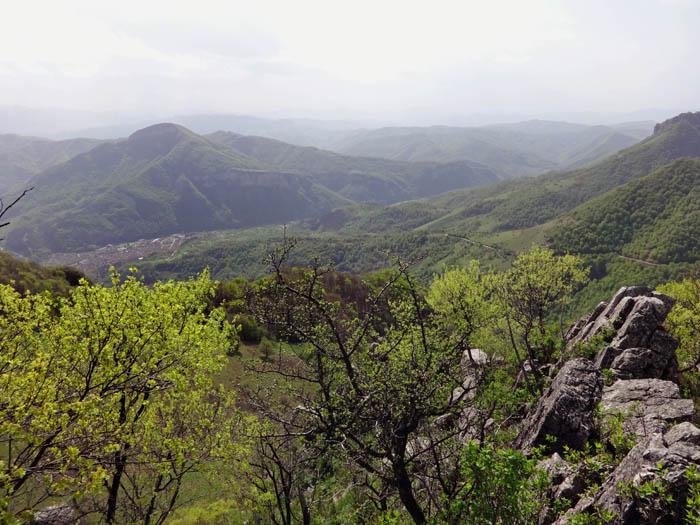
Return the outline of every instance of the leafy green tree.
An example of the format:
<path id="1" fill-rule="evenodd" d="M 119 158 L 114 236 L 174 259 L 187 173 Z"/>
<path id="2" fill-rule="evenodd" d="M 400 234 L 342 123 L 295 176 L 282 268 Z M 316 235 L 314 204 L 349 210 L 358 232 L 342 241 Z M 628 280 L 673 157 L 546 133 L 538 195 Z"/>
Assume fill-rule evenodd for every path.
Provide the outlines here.
<path id="1" fill-rule="evenodd" d="M 479 444 L 470 440 L 462 451 L 462 471 L 465 481 L 463 492 L 452 503 L 448 511 L 440 517 L 444 522 L 466 524 L 527 524 L 538 523 L 539 516 L 546 503 L 546 492 L 550 484 L 546 472 L 537 468 L 538 457 L 529 458 L 520 451 L 496 448 L 492 443 Z"/>
<path id="2" fill-rule="evenodd" d="M 659 287 L 659 291 L 674 297 L 677 301 L 666 320 L 666 326 L 670 332 L 680 340 L 680 345 L 676 353 L 679 363 L 679 370 L 681 377 L 681 381 L 688 394 L 697 399 L 700 395 L 700 278 L 688 278 L 679 282 L 673 281 Z"/>
<path id="3" fill-rule="evenodd" d="M 550 360 L 553 350 L 552 345 L 547 339 L 547 322 L 549 315 L 566 302 L 572 292 L 587 281 L 587 273 L 580 258 L 572 255 L 556 256 L 552 250 L 534 245 L 530 251 L 519 255 L 513 263 L 511 268 L 499 276 L 498 291 L 496 295 L 503 309 L 509 340 L 526 378 L 525 359 L 522 355 L 524 351 L 530 371 L 538 378 L 538 362 Z"/>
<path id="4" fill-rule="evenodd" d="M 470 405 L 479 380 L 465 388 L 461 362 L 465 351 L 471 348 L 472 327 L 481 321 L 469 317 L 481 313 L 465 307 L 460 315 L 461 331 L 454 330 L 454 321 L 447 316 L 432 315 L 406 265 L 399 263 L 395 272 L 377 294 L 370 296 L 363 317 L 349 316 L 341 303 L 326 301 L 322 284 L 324 269 L 318 267 L 292 276 L 282 268 L 293 245 L 288 245 L 271 257 L 274 278 L 263 283 L 254 306 L 260 320 L 303 343 L 292 348 L 298 353 L 293 363 L 276 360 L 260 371 L 277 377 L 279 390 L 286 392 L 285 399 L 270 401 L 269 391 L 250 392 L 250 403 L 282 433 L 304 438 L 304 446 L 318 448 L 319 454 L 330 448 L 342 455 L 350 466 L 363 472 L 373 480 L 368 486 L 389 488 L 393 497 L 397 497 L 415 523 L 423 523 L 460 488 L 453 474 L 458 468 L 456 438 L 460 431 L 459 425 L 445 424 L 446 420 L 457 421 L 463 410 Z M 381 334 L 376 330 L 377 313 L 385 304 L 389 305 L 390 319 Z M 385 506 L 389 495 L 380 489 Z"/>
<path id="5" fill-rule="evenodd" d="M 175 508 L 183 481 L 191 473 L 213 464 L 215 458 L 232 457 L 236 452 L 231 440 L 240 421 L 231 395 L 213 387 L 212 376 L 223 367 L 231 329 L 220 310 L 207 311 L 213 287 L 206 273 L 188 282 L 158 283 L 149 289 L 132 275 L 121 283 L 118 275 L 113 275 L 112 287 L 92 286 L 85 282 L 71 292 L 69 299 L 53 299 L 48 294 L 21 296 L 5 285 L 0 288 L 0 457 L 0 494 L 6 518 L 33 510 L 49 499 L 68 497 L 76 511 L 83 515 L 96 514 L 106 523 L 162 523 Z"/>

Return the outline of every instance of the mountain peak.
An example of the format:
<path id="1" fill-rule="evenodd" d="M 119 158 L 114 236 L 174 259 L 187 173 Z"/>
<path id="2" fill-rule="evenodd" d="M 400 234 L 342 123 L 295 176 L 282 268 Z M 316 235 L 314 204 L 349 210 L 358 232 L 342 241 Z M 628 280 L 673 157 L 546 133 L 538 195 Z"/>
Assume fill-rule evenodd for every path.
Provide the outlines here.
<path id="1" fill-rule="evenodd" d="M 144 154 L 164 154 L 171 150 L 178 144 L 184 141 L 201 138 L 186 128 L 176 124 L 170 123 L 160 123 L 139 130 L 131 134 L 127 139 L 127 143 L 133 152 Z"/>
<path id="2" fill-rule="evenodd" d="M 700 112 L 685 112 L 687 113 L 682 113 L 663 122 L 655 125 L 653 134 L 657 134 L 660 133 L 681 122 L 685 122 L 700 130 Z"/>
<path id="3" fill-rule="evenodd" d="M 127 140 L 139 140 L 158 137 L 158 138 L 192 136 L 195 134 L 183 126 L 172 123 L 158 123 L 136 131 L 129 136 Z"/>

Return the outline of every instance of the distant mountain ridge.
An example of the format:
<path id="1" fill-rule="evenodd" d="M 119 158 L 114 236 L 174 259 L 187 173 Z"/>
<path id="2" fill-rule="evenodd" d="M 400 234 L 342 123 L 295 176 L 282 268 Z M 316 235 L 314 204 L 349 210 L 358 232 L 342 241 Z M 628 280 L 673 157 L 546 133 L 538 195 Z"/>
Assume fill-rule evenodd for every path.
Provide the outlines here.
<path id="1" fill-rule="evenodd" d="M 652 123 L 625 124 L 619 127 L 611 126 L 590 126 L 570 123 L 534 120 L 530 121 L 470 128 L 442 126 L 422 127 L 394 127 L 360 131 L 331 148 L 341 153 L 358 156 L 368 156 L 408 161 L 442 161 L 472 160 L 488 165 L 504 178 L 538 175 L 550 170 L 574 168 L 595 162 L 622 148 L 630 146 L 649 135 L 652 130 Z"/>
<path id="2" fill-rule="evenodd" d="M 316 182 L 348 198 L 359 202 L 368 201 L 389 204 L 399 201 L 431 196 L 459 188 L 492 184 L 500 180 L 489 167 L 475 162 L 465 161 L 447 163 L 394 161 L 383 159 L 342 155 L 312 147 L 302 147 L 263 137 L 245 136 L 228 132 L 217 132 L 206 136 L 212 140 L 222 143 L 243 154 L 267 165 L 312 176 Z"/>
<path id="3" fill-rule="evenodd" d="M 38 175 L 28 182 L 36 188 L 22 204 L 25 213 L 13 220 L 6 242 L 9 249 L 27 255 L 43 252 L 69 251 L 116 242 L 159 236 L 174 232 L 238 227 L 286 221 L 351 202 L 301 175 L 267 168 L 258 162 L 220 144 L 209 141 L 177 125 L 159 124 L 134 133 L 127 140 L 102 144 Z"/>
<path id="4" fill-rule="evenodd" d="M 67 160 L 96 146 L 100 141 L 93 139 L 72 139 L 56 141 L 35 137 L 27 137 L 10 134 L 0 135 L 0 188 L 3 192 L 25 182 L 32 176 L 54 165 Z"/>
<path id="5" fill-rule="evenodd" d="M 451 210 L 433 223 L 434 227 L 445 228 L 459 227 L 474 231 L 494 232 L 526 228 L 544 223 L 614 188 L 643 177 L 660 167 L 682 157 L 700 158 L 700 130 L 693 125 L 698 114 L 686 114 L 662 123 L 654 134 L 641 142 L 618 152 L 595 165 L 571 171 L 553 172 L 534 178 L 524 178 L 506 181 L 488 187 L 455 191 L 429 200 L 434 207 Z"/>
<path id="6" fill-rule="evenodd" d="M 488 168 L 467 162 L 447 164 L 429 163 L 414 164 L 372 159 L 355 159 L 312 148 L 302 148 L 264 139 L 222 135 L 202 137 L 177 124 L 158 124 L 135 132 L 128 139 L 99 144 L 92 149 L 44 171 L 27 182 L 36 188 L 22 203 L 22 214 L 13 219 L 5 245 L 17 253 L 33 256 L 60 251 L 75 251 L 107 244 L 161 236 L 173 233 L 247 227 L 268 224 L 277 224 L 327 213 L 334 208 L 366 200 L 389 203 L 431 195 L 451 189 L 495 182 L 497 178 Z M 274 151 L 287 151 L 286 160 L 270 155 Z M 241 143 L 258 146 L 246 150 Z M 244 154 L 240 150 L 255 154 L 258 158 Z"/>

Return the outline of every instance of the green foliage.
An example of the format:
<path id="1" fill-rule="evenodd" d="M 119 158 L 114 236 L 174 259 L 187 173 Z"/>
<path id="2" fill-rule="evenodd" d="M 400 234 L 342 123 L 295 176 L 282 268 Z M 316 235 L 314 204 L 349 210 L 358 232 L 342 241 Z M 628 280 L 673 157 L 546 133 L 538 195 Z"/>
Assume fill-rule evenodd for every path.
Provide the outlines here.
<path id="1" fill-rule="evenodd" d="M 691 465 L 686 471 L 685 476 L 688 483 L 688 493 L 685 506 L 685 514 L 684 518 L 686 523 L 695 525 L 700 523 L 700 474 L 696 465 Z"/>
<path id="2" fill-rule="evenodd" d="M 26 292 L 37 293 L 48 291 L 64 296 L 68 295 L 71 287 L 78 285 L 81 279 L 87 278 L 80 270 L 66 266 L 54 267 L 43 267 L 31 262 L 21 261 L 4 252 L 0 252 L 0 284 L 6 284 L 10 285 L 21 294 Z"/>
<path id="3" fill-rule="evenodd" d="M 258 347 L 258 350 L 261 355 L 263 360 L 268 361 L 271 359 L 275 351 L 275 344 L 266 337 L 262 337 L 262 338 Z"/>
<path id="4" fill-rule="evenodd" d="M 674 281 L 660 287 L 659 290 L 678 300 L 667 317 L 665 324 L 670 333 L 679 339 L 680 345 L 676 352 L 679 364 L 681 383 L 685 394 L 696 399 L 700 398 L 700 370 L 698 366 L 700 362 L 700 279 L 694 278 L 687 278 L 682 281 Z"/>
<path id="5" fill-rule="evenodd" d="M 98 513 L 104 521 L 125 523 L 165 519 L 175 506 L 182 481 L 194 470 L 208 470 L 214 458 L 234 458 L 236 450 L 230 439 L 239 420 L 230 394 L 214 389 L 211 376 L 222 368 L 230 330 L 219 309 L 208 313 L 208 299 L 214 291 L 207 275 L 183 283 L 158 283 L 150 290 L 131 275 L 123 283 L 115 273 L 111 288 L 83 284 L 71 291 L 69 299 L 53 300 L 48 294 L 22 297 L 7 286 L 0 287 L 0 391 L 5 402 L 0 407 L 0 461 L 4 475 L 0 482 L 0 498 L 9 503 L 9 515 L 33 508 L 47 497 L 71 497 L 82 513 Z"/>
<path id="6" fill-rule="evenodd" d="M 538 457 L 529 458 L 521 452 L 508 449 L 499 449 L 488 443 L 480 445 L 470 441 L 462 449 L 462 473 L 464 477 L 464 487 L 460 495 L 454 500 L 446 513 L 438 518 L 439 522 L 473 524 L 533 524 L 538 522 L 538 518 L 545 501 L 545 495 L 549 482 L 546 472 L 537 468 Z"/>
<path id="7" fill-rule="evenodd" d="M 573 357 L 584 357 L 592 360 L 598 353 L 601 350 L 610 344 L 617 332 L 615 328 L 607 326 L 600 329 L 597 334 L 585 343 L 577 342 L 574 346 L 571 351 Z M 603 371 L 606 381 L 611 380 L 610 371 Z"/>
<path id="8" fill-rule="evenodd" d="M 587 513 L 581 512 L 574 515 L 568 522 L 572 525 L 611 525 L 616 517 L 615 513 L 607 511 L 596 506 L 594 506 L 593 512 Z"/>
<path id="9" fill-rule="evenodd" d="M 551 233 L 551 244 L 559 251 L 571 251 L 579 253 L 615 253 L 652 262 L 668 263 L 675 262 L 691 262 L 700 259 L 700 253 L 694 241 L 700 234 L 700 219 L 695 211 L 700 195 L 700 161 L 691 159 L 680 159 L 640 179 L 628 183 L 587 203 L 573 212 L 570 220 L 566 221 Z"/>
<path id="10" fill-rule="evenodd" d="M 667 478 L 667 471 L 661 463 L 651 470 L 650 476 L 643 479 L 636 479 L 619 485 L 618 491 L 622 497 L 630 501 L 640 509 L 642 518 L 646 522 L 655 522 L 662 517 L 666 520 L 670 519 L 679 521 L 681 517 L 676 515 L 672 512 L 674 500 L 672 493 L 673 485 Z"/>

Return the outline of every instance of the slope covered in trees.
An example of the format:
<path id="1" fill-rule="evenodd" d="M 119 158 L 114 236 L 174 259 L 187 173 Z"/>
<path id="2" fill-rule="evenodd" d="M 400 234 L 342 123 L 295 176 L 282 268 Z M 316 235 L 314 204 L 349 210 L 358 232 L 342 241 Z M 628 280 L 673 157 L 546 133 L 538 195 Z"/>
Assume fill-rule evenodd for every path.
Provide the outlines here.
<path id="1" fill-rule="evenodd" d="M 638 144 L 621 151 L 593 166 L 572 171 L 549 173 L 533 179 L 520 179 L 503 182 L 488 188 L 453 192 L 431 200 L 434 205 L 451 210 L 435 224 L 443 228 L 460 227 L 471 230 L 498 231 L 525 228 L 544 223 L 569 210 L 620 185 L 645 176 L 654 170 L 678 158 L 700 156 L 700 114 L 685 113 L 658 126 L 653 135 Z"/>
<path id="2" fill-rule="evenodd" d="M 266 138 L 240 135 L 224 132 L 217 132 L 206 137 L 230 147 L 241 153 L 278 169 L 288 170 L 312 176 L 316 182 L 356 202 L 368 201 L 388 204 L 399 201 L 431 196 L 454 189 L 491 184 L 499 180 L 491 168 L 475 162 L 461 161 L 441 164 L 436 162 L 405 162 L 343 155 L 310 147 L 301 147 Z"/>
<path id="3" fill-rule="evenodd" d="M 58 164 L 87 151 L 99 144 L 99 140 L 89 139 L 72 139 L 60 141 L 53 141 L 41 138 L 7 134 L 0 136 L 0 187 L 5 190 L 24 183 L 34 175 L 54 165 Z"/>
<path id="4" fill-rule="evenodd" d="M 222 145 L 211 142 L 178 126 L 161 124 L 137 132 L 124 141 L 104 144 L 34 177 L 29 184 L 36 188 L 23 204 L 24 214 L 14 220 L 7 238 L 7 246 L 16 252 L 27 254 L 56 251 L 70 251 L 122 241 L 150 238 L 176 232 L 196 231 L 281 222 L 314 214 L 350 202 L 304 175 L 269 168 Z"/>
<path id="5" fill-rule="evenodd" d="M 444 126 L 401 128 L 394 127 L 358 132 L 333 148 L 337 151 L 347 154 L 369 156 L 412 161 L 443 161 L 470 160 L 480 162 L 490 166 L 505 178 L 536 175 L 555 169 L 562 169 L 585 165 L 599 160 L 622 148 L 633 145 L 651 132 L 651 126 L 645 125 L 646 132 L 636 128 L 627 129 L 602 126 L 588 126 L 563 122 L 530 121 L 518 123 L 465 128 Z"/>
<path id="6" fill-rule="evenodd" d="M 551 231 L 551 244 L 559 250 L 580 253 L 615 253 L 656 263 L 683 262 L 694 262 L 700 260 L 700 206 L 700 160 L 690 159 L 679 159 L 657 170 L 641 179 L 630 182 L 586 203 L 561 220 L 563 224 Z"/>
<path id="7" fill-rule="evenodd" d="M 388 203 L 431 195 L 452 189 L 495 182 L 497 178 L 488 168 L 470 162 L 438 163 L 411 163 L 346 157 L 312 148 L 302 148 L 266 139 L 218 133 L 209 139 L 172 124 L 161 124 L 136 132 L 126 140 L 104 144 L 41 173 L 28 182 L 36 188 L 23 205 L 25 212 L 13 222 L 7 244 L 11 250 L 33 256 L 58 251 L 74 251 L 107 244 L 178 233 L 271 224 L 320 215 L 336 207 L 362 201 Z"/>

